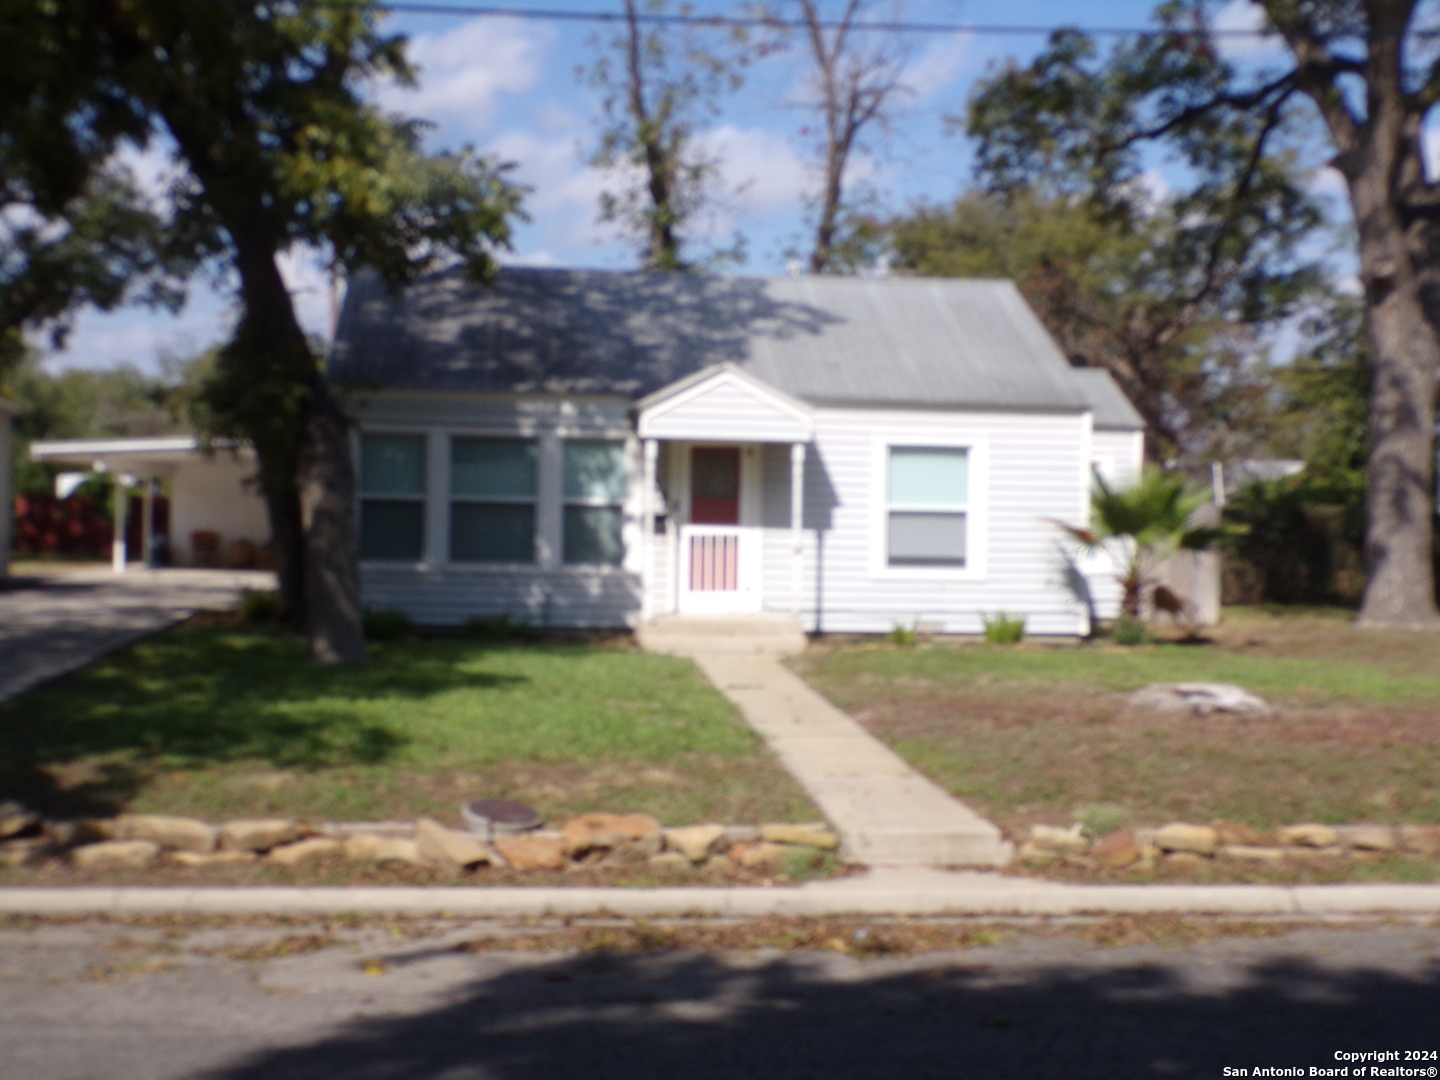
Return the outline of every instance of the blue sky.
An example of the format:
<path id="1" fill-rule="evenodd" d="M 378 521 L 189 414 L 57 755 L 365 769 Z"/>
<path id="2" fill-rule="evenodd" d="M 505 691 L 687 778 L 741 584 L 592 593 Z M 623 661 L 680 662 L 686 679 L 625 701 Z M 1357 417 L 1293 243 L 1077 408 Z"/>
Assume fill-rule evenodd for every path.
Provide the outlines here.
<path id="1" fill-rule="evenodd" d="M 575 75 L 612 31 L 591 24 L 407 14 L 390 17 L 388 28 L 408 35 L 421 78 L 415 90 L 380 89 L 385 104 L 435 124 L 427 139 L 434 150 L 468 145 L 516 163 L 515 177 L 532 189 L 525 203 L 531 221 L 518 225 L 508 260 L 527 264 L 616 268 L 635 266 L 634 242 L 597 221 L 599 194 L 618 181 L 586 165 L 597 134 L 597 98 Z M 806 56 L 794 45 L 751 67 L 744 87 L 721 102 L 721 111 L 704 133 L 705 145 L 724 161 L 720 189 L 724 195 L 705 228 L 720 243 L 738 231 L 746 238 L 748 260 L 739 273 L 783 274 L 790 251 L 805 248 L 806 196 L 815 189 L 814 148 L 804 129 L 816 119 L 806 107 Z M 897 100 L 889 132 L 875 133 L 852 169 L 854 179 L 869 186 L 883 207 L 898 209 L 919 200 L 946 200 L 961 191 L 970 180 L 970 153 L 964 137 L 946 131 L 945 116 L 960 114 L 975 80 L 1010 56 L 1024 61 L 1043 46 L 1043 36 L 956 34 L 909 37 L 904 81 L 913 91 Z M 186 309 L 176 316 L 137 310 L 83 314 L 66 350 L 46 359 L 52 370 L 70 366 L 105 367 L 128 362 L 154 371 L 163 355 L 185 357 L 225 338 L 231 308 L 226 291 L 197 281 Z M 1034 26 L 1145 26 L 1152 4 L 1127 0 L 1092 0 L 1082 5 L 1055 0 L 1011 0 L 1002 4 L 940 0 L 903 0 L 905 20 Z M 326 278 L 304 252 L 295 252 L 285 268 L 307 329 L 327 334 L 330 305 Z M 616 0 L 541 0 L 534 8 L 583 10 L 620 8 Z M 1219 15 L 1227 25 L 1246 25 L 1252 18 L 1246 0 L 1233 0 Z M 162 176 L 165 162 L 156 153 L 132 161 L 142 178 Z M 734 10 L 718 0 L 699 0 L 700 12 Z M 873 11 L 887 16 L 892 0 L 879 0 Z"/>

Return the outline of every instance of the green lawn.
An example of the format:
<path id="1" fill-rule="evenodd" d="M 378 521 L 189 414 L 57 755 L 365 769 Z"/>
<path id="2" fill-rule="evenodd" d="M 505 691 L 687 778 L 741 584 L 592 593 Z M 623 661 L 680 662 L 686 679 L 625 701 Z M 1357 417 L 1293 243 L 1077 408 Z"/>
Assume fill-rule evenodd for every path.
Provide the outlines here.
<path id="1" fill-rule="evenodd" d="M 1032 822 L 1065 824 L 1087 811 L 1141 825 L 1229 818 L 1264 827 L 1305 820 L 1440 823 L 1440 635 L 1354 629 L 1342 612 L 1231 611 L 1209 644 L 1161 644 L 1128 649 L 1111 645 L 1029 644 L 1009 647 L 939 642 L 908 649 L 861 641 L 815 649 L 796 663 L 802 674 L 919 768 L 1018 835 Z M 1275 715 L 1260 719 L 1139 712 L 1125 708 L 1126 694 L 1150 682 L 1229 681 L 1256 692 L 1279 707 Z"/>
<path id="2" fill-rule="evenodd" d="M 312 818 L 365 819 L 434 814 L 454 822 L 460 801 L 488 795 L 522 798 L 553 816 L 594 809 L 650 812 L 665 822 L 799 820 L 816 817 L 813 807 L 726 702 L 686 661 L 600 644 L 494 644 L 442 639 L 376 645 L 372 664 L 354 669 L 317 667 L 304 660 L 302 641 L 290 635 L 211 622 L 175 629 L 120 652 L 64 680 L 0 706 L 0 752 L 7 787 L 59 813 L 119 808 L 196 814 L 207 818 L 276 813 Z"/>

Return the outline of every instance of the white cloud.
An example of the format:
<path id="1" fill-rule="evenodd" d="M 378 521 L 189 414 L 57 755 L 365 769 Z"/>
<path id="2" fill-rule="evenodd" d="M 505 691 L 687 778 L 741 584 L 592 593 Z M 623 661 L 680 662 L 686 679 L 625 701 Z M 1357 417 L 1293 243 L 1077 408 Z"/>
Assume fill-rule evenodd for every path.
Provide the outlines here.
<path id="1" fill-rule="evenodd" d="M 1278 57 L 1285 53 L 1285 47 L 1277 36 L 1260 36 L 1257 32 L 1264 29 L 1266 22 L 1263 9 L 1251 0 L 1230 0 L 1215 15 L 1211 23 L 1213 29 L 1227 32 L 1217 36 L 1217 44 L 1221 55 L 1227 59 L 1250 62 Z"/>
<path id="2" fill-rule="evenodd" d="M 953 83 L 967 65 L 973 34 L 956 34 L 936 39 L 906 66 L 901 75 L 901 82 L 913 91 L 915 96 L 912 100 L 924 100 Z"/>
<path id="3" fill-rule="evenodd" d="M 484 133 L 492 122 L 501 94 L 526 92 L 534 86 L 541 72 L 540 53 L 548 42 L 548 34 L 512 18 L 483 17 L 466 21 L 443 33 L 416 35 L 410 39 L 408 55 L 418 70 L 417 87 L 405 88 L 391 85 L 380 90 L 380 100 L 386 107 L 443 125 L 445 135 L 473 138 Z"/>
<path id="4" fill-rule="evenodd" d="M 720 161 L 720 189 L 728 193 L 721 200 L 738 214 L 760 214 L 797 208 L 806 189 L 813 182 L 812 169 L 786 136 L 761 129 L 742 129 L 733 125 L 723 125 L 703 133 L 700 140 L 701 150 Z"/>

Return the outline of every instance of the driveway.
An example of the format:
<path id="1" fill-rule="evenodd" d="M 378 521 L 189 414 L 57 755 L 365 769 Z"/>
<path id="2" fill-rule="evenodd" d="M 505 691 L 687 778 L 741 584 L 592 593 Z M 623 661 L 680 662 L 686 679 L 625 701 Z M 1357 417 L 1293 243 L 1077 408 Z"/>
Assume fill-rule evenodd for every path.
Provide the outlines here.
<path id="1" fill-rule="evenodd" d="M 164 628 L 200 610 L 233 608 L 244 588 L 274 588 L 274 575 L 268 572 L 186 569 L 147 570 L 135 568 L 120 576 L 104 569 L 69 570 L 41 576 L 0 578 L 0 702 L 43 682 L 79 667 L 116 648 Z"/>

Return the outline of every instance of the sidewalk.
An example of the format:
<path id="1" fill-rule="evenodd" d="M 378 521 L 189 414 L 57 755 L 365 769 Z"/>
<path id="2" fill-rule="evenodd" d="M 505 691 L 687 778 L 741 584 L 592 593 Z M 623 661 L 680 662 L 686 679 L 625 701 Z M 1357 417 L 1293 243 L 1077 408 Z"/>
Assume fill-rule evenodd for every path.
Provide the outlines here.
<path id="1" fill-rule="evenodd" d="M 731 917 L 865 915 L 1026 917 L 1158 913 L 1260 917 L 1440 916 L 1440 885 L 1074 885 L 981 872 L 886 868 L 861 876 L 782 887 L 687 887 L 650 889 L 593 887 L 105 887 L 0 889 L 0 914 L 65 915 L 183 914 L 187 913 L 296 915 L 357 913 L 499 917 L 608 913 L 624 917 L 683 915 Z"/>
<path id="2" fill-rule="evenodd" d="M 782 656 L 802 651 L 806 641 L 792 619 L 770 616 L 730 617 L 722 619 L 665 618 L 638 629 L 637 636 L 646 649 L 690 657 L 762 737 L 842 836 L 842 852 L 848 860 L 871 866 L 1003 866 L 1013 853 L 997 828 L 920 773 L 779 663 Z"/>

